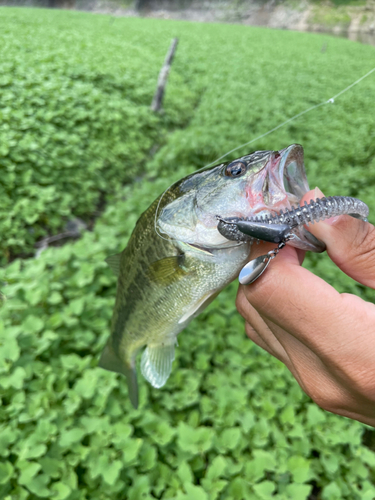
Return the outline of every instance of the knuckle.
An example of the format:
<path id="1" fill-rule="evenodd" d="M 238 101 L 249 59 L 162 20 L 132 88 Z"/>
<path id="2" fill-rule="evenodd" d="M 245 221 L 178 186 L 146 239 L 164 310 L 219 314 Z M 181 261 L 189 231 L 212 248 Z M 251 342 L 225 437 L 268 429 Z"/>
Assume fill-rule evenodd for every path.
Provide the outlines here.
<path id="1" fill-rule="evenodd" d="M 358 397 L 362 399 L 370 400 L 375 401 L 375 375 L 374 370 L 370 371 L 368 368 L 364 371 L 362 370 L 356 365 L 345 370 L 345 374 L 348 381 L 347 385 L 352 388 L 352 393 Z"/>
<path id="2" fill-rule="evenodd" d="M 344 400 L 341 394 L 337 391 L 325 391 L 318 387 L 308 389 L 307 393 L 312 400 L 321 408 L 334 413 L 338 413 L 340 408 L 343 408 Z"/>
<path id="3" fill-rule="evenodd" d="M 303 389 L 310 398 L 321 408 L 327 411 L 337 413 L 339 408 L 342 408 L 345 403 L 346 397 L 345 391 L 326 374 L 318 378 L 313 376 L 305 377 L 303 379 Z"/>

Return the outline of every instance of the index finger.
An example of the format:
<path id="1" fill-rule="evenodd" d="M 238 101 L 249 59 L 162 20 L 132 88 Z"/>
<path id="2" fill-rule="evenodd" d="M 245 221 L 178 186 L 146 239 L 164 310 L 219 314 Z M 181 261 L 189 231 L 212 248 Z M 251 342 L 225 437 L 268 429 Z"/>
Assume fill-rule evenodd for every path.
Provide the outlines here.
<path id="1" fill-rule="evenodd" d="M 335 351 L 341 356 L 346 352 L 350 357 L 353 343 L 364 342 L 369 346 L 368 332 L 365 327 L 375 323 L 375 306 L 364 301 L 358 297 L 347 294 L 341 294 L 323 280 L 300 266 L 296 250 L 288 246 L 279 255 L 261 278 L 252 284 L 244 286 L 242 290 L 250 304 L 263 316 L 290 333 L 319 355 L 329 354 Z"/>

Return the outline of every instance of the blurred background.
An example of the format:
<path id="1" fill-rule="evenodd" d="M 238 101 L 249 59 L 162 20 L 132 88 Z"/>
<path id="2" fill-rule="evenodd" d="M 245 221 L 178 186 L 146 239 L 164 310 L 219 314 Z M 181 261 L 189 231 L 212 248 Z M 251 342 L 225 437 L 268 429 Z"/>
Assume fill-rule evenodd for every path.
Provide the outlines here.
<path id="1" fill-rule="evenodd" d="M 6 500 L 85 500 L 192 499 L 373 500 L 375 496 L 375 434 L 373 428 L 323 411 L 304 394 L 286 368 L 245 338 L 243 321 L 234 308 L 237 284 L 231 285 L 181 334 L 171 377 L 161 390 L 153 389 L 140 377 L 140 409 L 131 408 L 124 378 L 97 368 L 98 358 L 108 337 L 117 281 L 103 260 L 124 248 L 138 217 L 171 183 L 275 127 L 291 117 L 334 96 L 374 68 L 374 2 L 340 0 L 320 2 L 181 1 L 77 2 L 0 2 L 0 286 L 2 302 L 0 322 L 0 496 Z M 375 72 L 330 104 L 324 105 L 228 156 L 228 160 L 257 149 L 277 150 L 295 142 L 303 145 L 309 186 L 319 186 L 325 195 L 352 195 L 366 202 L 374 214 L 375 160 Z M 333 267 L 326 255 L 307 254 L 304 265 L 340 290 L 374 301 L 373 291 L 358 284 Z M 167 50 L 174 37 L 179 39 L 160 112 L 150 108 Z"/>

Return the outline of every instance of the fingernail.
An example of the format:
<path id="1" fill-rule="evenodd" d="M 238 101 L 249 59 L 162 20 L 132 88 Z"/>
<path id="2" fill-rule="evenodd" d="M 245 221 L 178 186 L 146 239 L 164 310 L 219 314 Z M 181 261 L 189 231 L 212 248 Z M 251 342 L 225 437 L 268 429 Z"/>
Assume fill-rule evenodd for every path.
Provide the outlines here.
<path id="1" fill-rule="evenodd" d="M 330 218 L 320 222 L 322 222 L 328 225 L 332 225 L 342 216 L 337 216 Z M 317 187 L 315 187 L 314 192 L 314 197 L 315 199 L 325 197 L 325 196 L 321 190 Z"/>

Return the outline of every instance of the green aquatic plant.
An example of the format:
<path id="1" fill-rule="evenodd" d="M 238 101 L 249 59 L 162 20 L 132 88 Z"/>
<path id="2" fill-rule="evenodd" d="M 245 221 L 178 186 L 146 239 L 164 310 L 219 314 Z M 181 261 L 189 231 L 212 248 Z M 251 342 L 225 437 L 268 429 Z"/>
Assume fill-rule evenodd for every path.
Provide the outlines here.
<path id="1" fill-rule="evenodd" d="M 0 288 L 7 298 L 0 310 L 0 498 L 7 500 L 121 500 L 156 499 L 200 500 L 255 499 L 301 500 L 316 497 L 324 499 L 371 500 L 375 495 L 373 429 L 351 420 L 322 411 L 301 390 L 286 368 L 245 338 L 243 322 L 234 307 L 236 285 L 227 288 L 181 336 L 172 375 L 164 388 L 156 390 L 140 379 L 140 409 L 132 409 L 123 378 L 96 367 L 108 335 L 115 294 L 115 278 L 103 259 L 123 249 L 140 213 L 174 181 L 275 126 L 287 118 L 337 93 L 373 67 L 373 48 L 330 37 L 238 26 L 111 18 L 80 13 L 0 8 L 1 33 L 21 67 L 30 59 L 39 69 L 55 60 L 56 74 L 45 69 L 48 80 L 61 82 L 58 66 L 65 57 L 77 58 L 78 89 L 86 88 L 85 77 L 101 74 L 95 86 L 105 85 L 109 103 L 117 91 L 114 83 L 126 79 L 132 103 L 126 108 L 146 126 L 145 138 L 135 129 L 133 146 L 139 153 L 136 178 L 113 182 L 113 192 L 100 219 L 78 241 L 43 251 L 38 259 L 17 259 L 0 271 Z M 375 214 L 374 115 L 371 111 L 374 82 L 370 77 L 333 104 L 321 107 L 253 144 L 251 149 L 277 149 L 294 142 L 304 145 L 307 175 L 312 186 L 319 185 L 326 195 L 360 196 Z M 172 36 L 181 37 L 167 89 L 164 115 L 155 118 L 147 112 L 159 69 Z M 343 275 L 324 255 L 309 255 L 304 264 L 339 289 L 372 300 L 373 293 Z M 19 176 L 13 203 L 28 204 L 29 181 Z M 2 235 L 23 221 L 5 210 L 1 214 Z M 62 100 L 69 100 L 69 87 L 54 87 Z M 43 167 L 47 176 L 55 174 L 47 156 Z M 28 87 L 27 70 L 16 85 Z M 96 118 L 108 123 L 104 110 Z M 82 197 L 86 195 L 86 178 L 82 180 Z M 73 147 L 76 156 L 81 148 L 79 140 Z M 36 220 L 29 225 L 40 235 Z M 65 206 L 56 201 L 53 212 Z M 1 120 L 3 138 L 8 129 Z M 145 159 L 151 146 L 155 154 Z M 126 64 L 131 70 L 125 79 Z M 54 229 L 46 223 L 45 232 Z"/>

